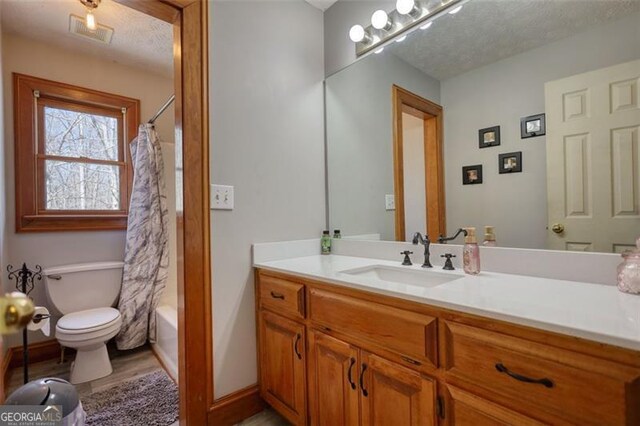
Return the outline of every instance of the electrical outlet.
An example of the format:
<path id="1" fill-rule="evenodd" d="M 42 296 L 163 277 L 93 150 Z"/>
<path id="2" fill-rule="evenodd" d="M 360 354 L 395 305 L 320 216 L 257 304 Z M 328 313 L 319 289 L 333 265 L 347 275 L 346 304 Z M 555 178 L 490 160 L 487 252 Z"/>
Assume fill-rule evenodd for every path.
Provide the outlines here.
<path id="1" fill-rule="evenodd" d="M 395 198 L 394 194 L 386 194 L 385 197 L 385 208 L 387 211 L 394 210 L 395 210 Z"/>
<path id="2" fill-rule="evenodd" d="M 234 206 L 234 187 L 232 186 L 221 185 L 211 184 L 211 209 L 218 210 L 233 210 Z"/>

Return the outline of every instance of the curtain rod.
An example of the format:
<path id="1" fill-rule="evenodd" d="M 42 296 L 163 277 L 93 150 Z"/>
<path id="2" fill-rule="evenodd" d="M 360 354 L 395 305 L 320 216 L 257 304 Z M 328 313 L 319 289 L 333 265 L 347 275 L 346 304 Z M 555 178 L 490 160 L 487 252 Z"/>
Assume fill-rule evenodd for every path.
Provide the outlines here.
<path id="1" fill-rule="evenodd" d="M 157 118 L 162 115 L 162 114 L 175 100 L 175 95 L 176 94 L 172 95 L 171 96 L 159 110 L 148 122 L 148 124 L 154 124 Z"/>

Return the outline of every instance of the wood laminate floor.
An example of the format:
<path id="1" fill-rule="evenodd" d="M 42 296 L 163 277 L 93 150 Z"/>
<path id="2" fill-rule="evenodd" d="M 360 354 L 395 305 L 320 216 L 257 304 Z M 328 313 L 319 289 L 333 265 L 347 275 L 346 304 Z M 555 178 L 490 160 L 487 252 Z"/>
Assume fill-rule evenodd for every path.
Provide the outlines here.
<path id="1" fill-rule="evenodd" d="M 111 362 L 114 372 L 109 376 L 92 381 L 76 385 L 80 398 L 89 394 L 106 389 L 112 386 L 119 384 L 125 380 L 133 379 L 163 368 L 148 346 L 129 351 L 118 351 L 113 348 L 109 348 Z M 65 362 L 61 364 L 59 359 L 40 362 L 31 364 L 29 370 L 29 380 L 47 377 L 56 377 L 69 380 L 70 368 L 75 354 L 65 355 Z M 7 387 L 7 396 L 23 384 L 23 371 L 22 366 L 9 371 Z"/>

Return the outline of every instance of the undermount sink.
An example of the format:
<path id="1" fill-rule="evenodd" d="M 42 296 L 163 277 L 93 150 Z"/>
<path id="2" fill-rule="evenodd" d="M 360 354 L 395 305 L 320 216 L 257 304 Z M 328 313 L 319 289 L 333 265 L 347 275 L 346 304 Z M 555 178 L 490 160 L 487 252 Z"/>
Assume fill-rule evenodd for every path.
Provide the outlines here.
<path id="1" fill-rule="evenodd" d="M 386 266 L 380 265 L 373 265 L 364 267 L 341 271 L 343 273 L 356 276 L 375 279 L 385 281 L 405 284 L 431 287 L 443 284 L 460 278 L 460 276 L 436 272 L 429 270 L 425 270 L 405 269 L 401 267 Z"/>

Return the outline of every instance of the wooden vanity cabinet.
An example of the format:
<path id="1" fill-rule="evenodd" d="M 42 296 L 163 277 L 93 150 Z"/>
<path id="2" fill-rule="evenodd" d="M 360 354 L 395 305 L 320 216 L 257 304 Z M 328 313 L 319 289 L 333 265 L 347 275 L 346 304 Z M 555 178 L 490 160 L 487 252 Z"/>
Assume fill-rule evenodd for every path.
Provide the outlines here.
<path id="1" fill-rule="evenodd" d="M 304 325 L 267 311 L 260 311 L 259 316 L 259 340 L 260 388 L 262 398 L 292 423 L 296 425 L 306 425 L 306 357 L 305 344 L 306 338 Z"/>
<path id="2" fill-rule="evenodd" d="M 487 425 L 640 425 L 640 352 L 471 315 L 273 272 L 258 270 L 256 281 L 260 391 L 265 401 L 294 424 L 321 426 Z"/>
<path id="3" fill-rule="evenodd" d="M 311 425 L 325 426 L 338 425 L 353 426 L 362 425 L 427 426 L 436 424 L 435 401 L 436 395 L 435 382 L 413 371 L 319 331 L 311 330 L 309 334 L 308 380 L 309 386 L 309 408 Z"/>

